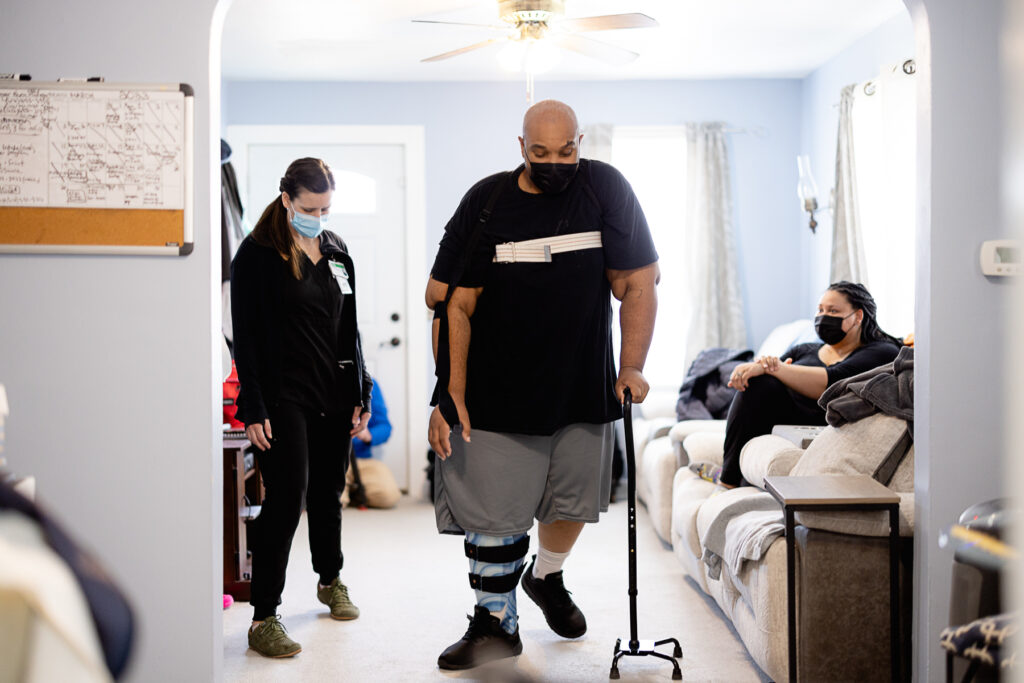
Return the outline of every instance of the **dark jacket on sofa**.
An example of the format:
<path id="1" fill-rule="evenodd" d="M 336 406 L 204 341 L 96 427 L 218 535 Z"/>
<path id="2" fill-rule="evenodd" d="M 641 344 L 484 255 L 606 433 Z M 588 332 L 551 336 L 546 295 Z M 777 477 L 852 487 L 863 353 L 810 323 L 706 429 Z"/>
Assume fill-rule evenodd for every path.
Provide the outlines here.
<path id="1" fill-rule="evenodd" d="M 715 347 L 701 351 L 691 365 L 680 389 L 676 410 L 679 421 L 698 419 L 725 419 L 736 391 L 728 386 L 729 377 L 736 366 L 743 362 L 749 362 L 753 357 L 753 351 Z"/>

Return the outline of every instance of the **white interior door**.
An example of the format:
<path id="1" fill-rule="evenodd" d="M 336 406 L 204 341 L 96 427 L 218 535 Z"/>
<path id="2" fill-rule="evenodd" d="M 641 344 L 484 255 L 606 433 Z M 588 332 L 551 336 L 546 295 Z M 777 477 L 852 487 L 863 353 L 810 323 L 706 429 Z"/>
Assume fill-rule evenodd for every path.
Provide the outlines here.
<path id="1" fill-rule="evenodd" d="M 392 428 L 391 438 L 374 450 L 390 468 L 402 490 L 416 490 L 418 483 L 410 456 L 420 451 L 409 448 L 412 440 L 409 397 L 423 392 L 411 391 L 420 379 L 410 371 L 410 358 L 418 359 L 423 354 L 411 355 L 408 343 L 421 335 L 410 333 L 408 312 L 410 261 L 422 261 L 421 254 L 408 254 L 407 146 L 393 143 L 369 144 L 350 142 L 292 142 L 247 140 L 242 160 L 229 132 L 229 142 L 235 150 L 232 160 L 237 169 L 249 225 L 254 224 L 267 204 L 278 194 L 279 181 L 288 165 L 295 159 L 308 156 L 322 158 L 332 170 L 336 186 L 327 226 L 345 240 L 356 267 L 358 320 L 366 362 L 385 399 Z"/>

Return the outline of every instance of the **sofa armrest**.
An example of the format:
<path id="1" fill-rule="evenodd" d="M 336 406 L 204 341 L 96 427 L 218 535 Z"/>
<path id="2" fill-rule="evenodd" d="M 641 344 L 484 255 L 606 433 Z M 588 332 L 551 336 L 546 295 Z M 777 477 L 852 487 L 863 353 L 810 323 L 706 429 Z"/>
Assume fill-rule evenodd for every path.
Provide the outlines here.
<path id="1" fill-rule="evenodd" d="M 721 465 L 723 460 L 724 442 L 724 432 L 698 432 L 687 437 L 682 444 L 681 455 L 677 450 L 677 467 L 684 467 L 691 463 L 704 462 Z"/>
<path id="2" fill-rule="evenodd" d="M 803 454 L 804 450 L 797 447 L 788 439 L 774 435 L 763 435 L 750 440 L 742 449 L 740 459 L 740 467 L 744 478 L 751 484 L 759 488 L 764 488 L 764 477 L 769 476 L 784 476 L 789 475 L 791 470 Z"/>
<path id="3" fill-rule="evenodd" d="M 684 467 L 692 461 L 712 461 L 710 460 L 697 460 L 691 457 L 684 448 L 683 443 L 691 435 L 702 432 L 719 433 L 724 440 L 725 420 L 687 420 L 676 423 L 670 430 L 668 434 L 676 456 L 678 467 Z M 715 461 L 721 462 L 720 453 Z"/>

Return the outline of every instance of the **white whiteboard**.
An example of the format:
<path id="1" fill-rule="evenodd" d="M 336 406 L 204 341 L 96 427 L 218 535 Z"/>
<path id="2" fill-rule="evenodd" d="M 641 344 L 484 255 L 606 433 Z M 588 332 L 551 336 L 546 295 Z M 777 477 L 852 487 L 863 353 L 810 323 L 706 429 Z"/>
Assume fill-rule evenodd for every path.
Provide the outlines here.
<path id="1" fill-rule="evenodd" d="M 69 84 L 49 84 L 13 83 L 0 86 L 0 206 L 141 209 L 185 209 L 186 181 L 186 113 L 185 92 L 177 85 L 155 90 L 153 85 L 142 87 Z"/>

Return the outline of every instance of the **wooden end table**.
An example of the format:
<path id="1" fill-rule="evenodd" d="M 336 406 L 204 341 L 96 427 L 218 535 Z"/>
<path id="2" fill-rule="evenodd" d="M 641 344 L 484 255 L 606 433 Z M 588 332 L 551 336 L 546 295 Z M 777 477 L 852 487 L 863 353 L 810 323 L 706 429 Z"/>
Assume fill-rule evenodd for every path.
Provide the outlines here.
<path id="1" fill-rule="evenodd" d="M 765 478 L 765 489 L 782 505 L 785 518 L 785 531 L 787 551 L 787 598 L 789 679 L 795 683 L 797 679 L 797 630 L 795 570 L 795 513 L 799 511 L 855 511 L 888 510 L 889 516 L 891 667 L 891 680 L 895 682 L 900 679 L 899 588 L 899 496 L 868 475 L 836 476 L 770 476 Z"/>

